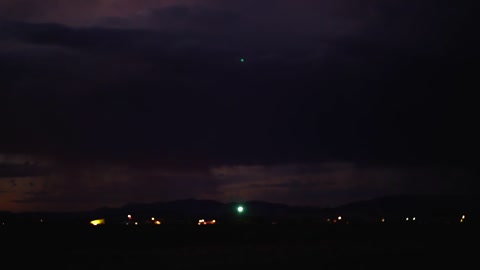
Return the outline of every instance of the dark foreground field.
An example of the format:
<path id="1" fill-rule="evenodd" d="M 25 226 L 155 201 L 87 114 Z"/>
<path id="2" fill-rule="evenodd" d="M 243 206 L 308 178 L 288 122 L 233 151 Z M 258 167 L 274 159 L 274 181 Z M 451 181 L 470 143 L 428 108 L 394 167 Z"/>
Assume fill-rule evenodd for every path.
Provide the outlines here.
<path id="1" fill-rule="evenodd" d="M 268 269 L 280 268 L 345 269 L 407 269 L 460 268 L 476 262 L 475 258 L 478 244 L 475 231 L 476 227 L 464 224 L 456 225 L 381 226 L 377 225 L 305 226 L 194 226 L 176 227 L 163 225 L 154 227 L 130 226 L 113 227 L 105 226 L 79 228 L 47 227 L 0 228 L 2 251 L 1 256 L 2 264 L 17 268 L 30 267 L 45 267 L 59 269 L 201 269 L 207 267 L 227 267 L 231 269 L 259 268 Z"/>

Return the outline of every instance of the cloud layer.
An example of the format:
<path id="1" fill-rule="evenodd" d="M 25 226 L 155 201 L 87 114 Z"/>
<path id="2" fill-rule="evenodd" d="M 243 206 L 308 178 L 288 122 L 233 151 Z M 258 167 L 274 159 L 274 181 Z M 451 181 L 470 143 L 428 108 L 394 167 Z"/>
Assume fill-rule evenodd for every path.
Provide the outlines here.
<path id="1" fill-rule="evenodd" d="M 288 1 L 284 0 L 248 1 L 153 1 L 115 0 L 64 1 L 2 0 L 0 4 L 0 129 L 0 154 L 8 156 L 24 154 L 55 165 L 49 179 L 28 167 L 0 161 L 1 190 L 22 190 L 8 194 L 9 201 L 24 202 L 69 199 L 73 202 L 83 201 L 74 190 L 93 200 L 109 190 L 114 191 L 110 202 L 196 195 L 223 199 L 268 197 L 277 201 L 327 204 L 320 197 L 344 201 L 367 194 L 408 190 L 410 179 L 421 179 L 422 191 L 434 180 L 451 184 L 453 178 L 440 172 L 450 170 L 463 172 L 461 188 L 475 185 L 471 176 L 477 163 L 478 132 L 473 124 L 478 110 L 470 90 L 479 85 L 471 67 L 478 64 L 478 42 L 474 38 L 475 28 L 474 3 L 438 1 L 407 3 L 403 1 Z M 290 169 L 316 163 L 310 171 L 337 163 L 352 166 L 331 174 L 291 174 Z M 53 185 L 43 188 L 33 180 L 18 182 L 31 177 Z M 161 173 L 174 170 L 176 174 L 167 176 Z M 352 169 L 358 166 L 372 168 L 367 170 Z"/>

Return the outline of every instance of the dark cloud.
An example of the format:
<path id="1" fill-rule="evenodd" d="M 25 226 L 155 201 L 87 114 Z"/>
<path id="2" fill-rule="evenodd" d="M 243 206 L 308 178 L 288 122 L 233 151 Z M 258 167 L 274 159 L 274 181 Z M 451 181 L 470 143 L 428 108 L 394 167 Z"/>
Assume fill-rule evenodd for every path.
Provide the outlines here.
<path id="1" fill-rule="evenodd" d="M 211 197 L 216 192 L 217 180 L 211 177 L 209 173 L 193 170 L 186 172 L 149 168 L 140 168 L 103 164 L 97 164 L 87 167 L 66 168 L 62 166 L 54 175 L 42 179 L 43 183 L 42 187 L 27 191 L 13 199 L 12 202 L 39 207 L 52 207 L 68 210 L 80 210 L 88 208 L 92 209 L 101 206 L 121 206 L 128 202 L 138 202 L 167 201 L 182 198 L 191 198 L 206 199 Z"/>
<path id="2" fill-rule="evenodd" d="M 71 147 L 83 149 L 95 148 L 113 152 L 120 144 L 128 152 L 133 148 L 145 152 L 190 152 L 195 155 L 219 155 L 222 160 L 228 152 L 233 152 L 240 160 L 249 161 L 249 152 L 256 151 L 257 161 L 291 157 L 347 159 L 369 152 L 382 158 L 389 151 L 401 158 L 416 158 L 403 150 L 415 149 L 420 158 L 435 158 L 439 153 L 426 157 L 451 135 L 452 124 L 464 129 L 465 134 L 474 130 L 458 122 L 468 121 L 473 109 L 456 107 L 468 94 L 454 87 L 471 79 L 463 72 L 475 58 L 463 57 L 447 32 L 434 43 L 429 35 L 396 36 L 379 28 L 359 37 L 324 37 L 319 43 L 322 49 L 307 52 L 302 43 L 285 53 L 272 46 L 273 59 L 260 49 L 250 51 L 244 66 L 239 61 L 243 51 L 215 47 L 215 39 L 206 34 L 170 34 L 164 31 L 111 29 L 95 27 L 79 29 L 53 24 L 4 23 L 4 39 L 30 44 L 33 48 L 4 56 L 4 70 L 11 74 L 6 99 L 12 109 L 3 114 L 18 116 L 15 121 L 29 123 L 25 134 L 35 132 L 49 144 L 56 143 L 58 148 Z M 179 16 L 190 16 L 190 9 L 177 7 L 165 10 Z M 461 153 L 452 148 L 444 158 L 458 157 Z M 421 47 L 436 44 L 436 49 L 429 51 Z M 183 46 L 186 40 L 193 41 L 194 46 Z M 321 52 L 324 56 L 310 57 Z M 395 38 L 403 43 L 392 43 Z"/>
<path id="3" fill-rule="evenodd" d="M 363 200 L 388 195 L 411 194 L 440 194 L 444 193 L 469 194 L 475 194 L 476 189 L 472 189 L 473 177 L 469 171 L 461 168 L 411 167 L 371 166 L 364 166 L 353 163 L 330 163 L 292 164 L 261 166 L 225 166 L 214 168 L 211 173 L 222 181 L 218 188 L 224 200 L 233 201 L 241 199 L 246 200 L 267 200 L 277 202 L 288 202 L 289 204 L 335 206 L 357 200 Z"/>
<path id="4" fill-rule="evenodd" d="M 472 4 L 467 2 L 425 1 L 414 3 L 395 1 L 263 1 L 157 1 L 69 1 L 69 6 L 60 1 L 0 1 L 0 66 L 0 151 L 7 154 L 24 153 L 47 156 L 58 163 L 55 168 L 65 167 L 79 173 L 95 162 L 106 163 L 105 167 L 133 166 L 149 171 L 163 169 L 194 171 L 208 179 L 207 169 L 223 166 L 280 166 L 284 164 L 352 164 L 364 168 L 400 168 L 393 173 L 430 185 L 434 181 L 454 182 L 453 178 L 434 177 L 433 169 L 463 170 L 466 175 L 477 175 L 478 132 L 474 125 L 478 111 L 472 91 L 479 84 L 473 72 L 479 61 Z M 330 180 L 317 186 L 314 180 L 299 179 L 299 175 L 316 175 L 336 168 L 306 165 L 295 167 L 295 177 L 283 178 L 281 183 L 265 183 L 266 187 L 276 190 L 276 199 L 288 198 L 293 201 L 309 184 L 318 187 L 311 197 L 339 180 Z M 50 194 L 32 187 L 24 201 L 46 201 L 71 196 L 73 202 L 82 198 L 61 188 Z M 141 174 L 138 187 L 147 187 L 157 181 L 165 183 L 165 190 L 176 190 L 174 177 L 157 178 Z M 113 194 L 125 194 L 110 200 L 124 200 L 134 187 L 121 184 Z M 3 175 L 36 174 L 23 168 L 5 168 Z M 197 183 L 209 182 L 197 192 L 223 192 L 213 183 L 199 179 Z M 84 194 L 92 200 L 110 189 L 106 186 Z M 428 170 L 425 180 L 408 175 L 409 170 Z M 461 177 L 465 186 L 475 187 L 473 177 Z M 82 183 L 81 177 L 71 175 L 69 181 Z M 348 197 L 347 193 L 329 189 L 332 194 Z M 283 188 L 298 192 L 286 198 Z M 254 183 L 249 188 L 261 190 L 263 183 Z M 366 195 L 368 187 L 352 186 Z M 132 195 L 132 201 L 142 196 Z"/>
<path id="5" fill-rule="evenodd" d="M 0 3 L 0 14 L 2 18 L 34 22 L 60 21 L 64 23 L 77 24 L 89 24 L 94 23 L 97 19 L 102 17 L 123 16 L 131 16 L 140 13 L 149 8 L 158 7 L 166 5 L 171 5 L 170 1 L 163 1 L 141 0 L 134 1 L 130 0 L 119 0 L 115 1 L 103 0 L 74 0 L 67 2 L 55 0 L 46 0 L 40 2 L 36 0 L 2 0 Z M 184 3 L 189 1 L 174 1 L 178 3 Z"/>
<path id="6" fill-rule="evenodd" d="M 148 24 L 156 25 L 165 29 L 186 29 L 186 28 L 206 31 L 219 30 L 226 30 L 240 27 L 241 21 L 241 15 L 236 12 L 225 10 L 214 10 L 205 8 L 182 6 L 172 6 L 161 9 L 151 10 L 147 16 L 146 21 L 147 19 Z"/>
<path id="7" fill-rule="evenodd" d="M 3 178 L 8 178 L 8 179 L 24 177 L 35 177 L 48 175 L 50 172 L 48 168 L 41 167 L 36 165 L 26 164 L 8 164 L 0 163 L 0 179 Z"/>

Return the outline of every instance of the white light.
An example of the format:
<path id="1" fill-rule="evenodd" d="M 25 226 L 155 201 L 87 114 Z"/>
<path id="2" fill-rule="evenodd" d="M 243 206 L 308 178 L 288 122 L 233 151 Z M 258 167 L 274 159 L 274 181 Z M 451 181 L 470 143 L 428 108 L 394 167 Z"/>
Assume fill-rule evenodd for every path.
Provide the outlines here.
<path id="1" fill-rule="evenodd" d="M 411 219 L 414 221 L 417 219 L 414 217 Z"/>
<path id="2" fill-rule="evenodd" d="M 343 218 L 340 216 L 339 215 L 337 219 L 340 220 Z"/>
<path id="3" fill-rule="evenodd" d="M 410 219 L 407 217 L 406 220 L 407 221 Z"/>

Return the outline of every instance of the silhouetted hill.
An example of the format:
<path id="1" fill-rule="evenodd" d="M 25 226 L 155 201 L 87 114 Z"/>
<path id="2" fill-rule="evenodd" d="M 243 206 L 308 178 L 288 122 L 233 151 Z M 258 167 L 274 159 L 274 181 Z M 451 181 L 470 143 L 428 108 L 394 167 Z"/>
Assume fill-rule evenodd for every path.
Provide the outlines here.
<path id="1" fill-rule="evenodd" d="M 170 217 L 181 217 L 183 218 L 201 216 L 214 216 L 219 215 L 225 210 L 225 204 L 210 200 L 205 200 L 185 199 L 187 200 L 182 200 L 163 202 L 136 204 L 138 203 L 130 203 L 122 207 L 121 208 L 122 213 L 127 214 L 146 215 L 151 215 L 151 214 Z"/>
<path id="2" fill-rule="evenodd" d="M 290 206 L 285 204 L 271 203 L 263 201 L 255 201 L 223 203 L 209 200 L 198 200 L 192 199 L 144 204 L 130 203 L 118 209 L 109 209 L 97 210 L 95 214 L 105 216 L 111 214 L 124 216 L 135 213 L 138 217 L 145 218 L 150 215 L 168 218 L 175 218 L 195 220 L 200 218 L 213 219 L 217 218 L 230 219 L 240 215 L 258 220 L 269 221 L 281 220 L 312 221 L 322 221 L 333 220 L 340 216 L 345 220 L 360 222 L 378 222 L 384 220 L 402 222 L 408 217 L 415 218 L 417 222 L 426 221 L 439 221 L 460 219 L 462 215 L 468 215 L 470 219 L 477 216 L 480 211 L 480 202 L 476 197 L 421 195 L 402 195 L 376 198 L 371 200 L 358 201 L 332 208 L 308 207 Z M 244 212 L 240 214 L 236 212 L 236 207 L 240 205 L 244 207 Z"/>
<path id="3" fill-rule="evenodd" d="M 12 212 L 4 211 L 0 211 L 0 219 L 5 219 L 10 217 L 14 214 Z"/>
<path id="4" fill-rule="evenodd" d="M 223 203 L 211 200 L 205 200 L 188 199 L 184 200 L 180 200 L 164 202 L 146 203 L 129 203 L 122 207 L 117 209 L 109 208 L 104 208 L 91 211 L 97 215 L 121 215 L 125 216 L 130 214 L 143 217 L 152 216 L 150 215 L 173 218 L 207 218 L 224 217 L 238 215 L 237 211 L 237 207 L 241 205 L 244 209 L 243 216 L 271 218 L 293 216 L 300 214 L 306 214 L 314 209 L 316 213 L 320 213 L 321 208 L 301 207 L 293 207 L 283 204 L 264 202 L 266 201 L 250 201 L 239 203 L 235 202 L 227 203 Z"/>
<path id="5" fill-rule="evenodd" d="M 477 220 L 480 212 L 480 201 L 477 197 L 418 195 L 405 195 L 385 197 L 349 203 L 335 208 L 303 207 L 260 201 L 255 201 L 223 203 L 211 200 L 201 200 L 191 199 L 150 203 L 130 203 L 118 208 L 101 208 L 79 213 L 20 213 L 0 212 L 0 220 L 47 221 L 68 221 L 81 220 L 84 224 L 93 219 L 104 218 L 115 224 L 129 221 L 127 216 L 132 215 L 132 221 L 147 221 L 153 217 L 167 223 L 181 222 L 191 224 L 196 222 L 200 219 L 215 219 L 225 223 L 240 221 L 258 223 L 286 222 L 305 223 L 334 221 L 342 215 L 342 222 L 359 222 L 374 223 L 381 222 L 382 219 L 391 222 L 405 222 L 406 218 L 413 219 L 417 222 L 458 222 L 463 215 L 467 216 L 470 221 Z M 239 205 L 244 206 L 244 211 L 240 213 L 236 212 Z"/>

